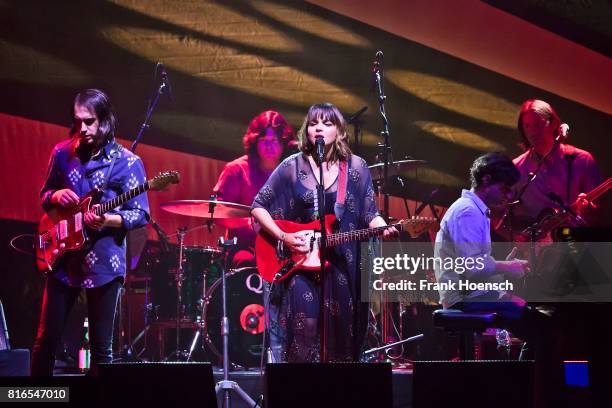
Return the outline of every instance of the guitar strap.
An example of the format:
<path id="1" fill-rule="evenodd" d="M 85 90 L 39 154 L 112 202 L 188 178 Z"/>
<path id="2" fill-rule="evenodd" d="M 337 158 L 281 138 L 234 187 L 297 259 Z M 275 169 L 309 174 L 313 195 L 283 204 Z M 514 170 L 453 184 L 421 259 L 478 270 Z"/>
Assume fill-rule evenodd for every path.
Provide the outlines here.
<path id="1" fill-rule="evenodd" d="M 123 148 L 121 145 L 113 141 L 113 145 L 110 150 L 111 163 L 109 167 L 105 176 L 104 182 L 100 188 L 101 191 L 105 191 L 107 187 L 110 178 L 115 162 L 119 155 L 119 153 Z M 84 187 L 85 186 L 86 178 L 84 175 L 81 179 L 81 191 L 86 191 Z M 87 174 L 86 165 L 82 163 L 81 167 L 81 171 L 83 175 Z"/>
<path id="2" fill-rule="evenodd" d="M 106 190 L 115 162 L 119 155 L 119 153 L 123 148 L 122 146 L 115 141 L 113 141 L 114 146 L 111 147 L 110 152 L 111 159 L 111 163 L 108 170 L 103 184 L 101 188 L 103 192 L 105 190 Z"/>
<path id="3" fill-rule="evenodd" d="M 344 212 L 348 178 L 347 176 L 348 168 L 348 160 L 342 160 L 339 164 L 338 187 L 335 206 L 334 207 L 334 212 L 336 217 L 338 221 L 341 221 Z"/>

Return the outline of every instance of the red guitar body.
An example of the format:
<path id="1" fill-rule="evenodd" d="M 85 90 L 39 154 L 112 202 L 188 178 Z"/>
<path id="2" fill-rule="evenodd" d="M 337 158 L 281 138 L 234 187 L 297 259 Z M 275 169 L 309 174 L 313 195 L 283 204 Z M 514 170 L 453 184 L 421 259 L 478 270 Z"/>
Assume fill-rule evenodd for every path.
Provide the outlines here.
<path id="1" fill-rule="evenodd" d="M 99 190 L 93 190 L 79 202 L 79 204 L 70 208 L 65 208 L 57 206 L 42 216 L 38 228 L 38 240 L 36 247 L 37 267 L 39 271 L 46 272 L 50 272 L 56 267 L 59 260 L 65 253 L 82 249 L 87 241 L 86 227 L 84 221 L 84 214 L 89 211 L 93 200 L 99 194 Z"/>
<path id="2" fill-rule="evenodd" d="M 277 240 L 267 233 L 262 229 L 256 238 L 255 248 L 256 254 L 256 261 L 258 270 L 263 279 L 269 282 L 278 282 L 290 277 L 297 270 L 319 271 L 321 266 L 320 261 L 320 250 L 317 238 L 320 237 L 320 224 L 319 220 L 304 224 L 282 220 L 275 220 L 275 222 L 283 232 L 292 233 L 303 231 L 310 243 L 310 251 L 306 254 L 297 254 L 289 253 L 288 250 L 277 248 Z M 336 219 L 334 215 L 325 215 L 325 222 L 326 233 L 331 234 L 336 223 Z"/>

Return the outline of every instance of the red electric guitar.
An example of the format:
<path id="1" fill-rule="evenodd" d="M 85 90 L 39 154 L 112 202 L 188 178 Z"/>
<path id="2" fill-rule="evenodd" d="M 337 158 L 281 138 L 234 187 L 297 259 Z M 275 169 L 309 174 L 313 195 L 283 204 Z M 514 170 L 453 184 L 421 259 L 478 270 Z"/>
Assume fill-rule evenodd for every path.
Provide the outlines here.
<path id="1" fill-rule="evenodd" d="M 84 215 L 89 211 L 92 204 L 102 194 L 100 190 L 94 189 L 83 198 L 76 206 L 68 208 L 56 206 L 44 215 L 39 223 L 36 248 L 37 266 L 41 272 L 52 272 L 65 253 L 82 249 L 88 241 L 84 220 Z M 180 177 L 179 173 L 175 171 L 161 173 L 152 179 L 102 204 L 92 211 L 99 216 L 117 207 L 139 195 L 149 190 L 160 190 L 171 184 L 178 184 Z"/>
<path id="2" fill-rule="evenodd" d="M 295 270 L 320 270 L 321 265 L 319 256 L 320 238 L 320 222 L 317 220 L 306 224 L 302 224 L 283 220 L 274 221 L 282 231 L 290 233 L 301 232 L 310 243 L 309 253 L 303 254 L 290 253 L 288 248 L 284 248 L 282 242 L 278 241 L 262 229 L 257 235 L 255 244 L 256 260 L 258 270 L 263 279 L 269 282 L 278 282 L 290 277 Z M 347 232 L 333 233 L 333 228 L 336 222 L 335 215 L 325 215 L 325 226 L 327 234 L 327 248 L 357 240 L 363 240 L 373 236 L 380 236 L 388 226 L 356 230 Z M 407 231 L 414 239 L 425 231 L 440 226 L 435 218 L 413 218 L 389 225 L 394 227 L 400 231 Z"/>

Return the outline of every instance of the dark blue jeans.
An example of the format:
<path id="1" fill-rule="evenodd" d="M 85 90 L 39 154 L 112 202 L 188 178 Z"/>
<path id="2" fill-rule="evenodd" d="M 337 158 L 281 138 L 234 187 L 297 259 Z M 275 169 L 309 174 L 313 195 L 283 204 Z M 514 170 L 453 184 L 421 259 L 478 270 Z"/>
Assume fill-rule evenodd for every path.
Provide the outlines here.
<path id="1" fill-rule="evenodd" d="M 55 362 L 55 352 L 62 335 L 67 318 L 82 288 L 72 288 L 52 277 L 48 277 L 46 282 L 41 313 L 37 335 L 32 352 L 31 372 L 33 376 L 52 376 Z M 95 364 L 112 362 L 112 346 L 113 326 L 119 292 L 122 285 L 120 280 L 116 279 L 100 287 L 86 289 L 92 369 L 95 373 Z"/>

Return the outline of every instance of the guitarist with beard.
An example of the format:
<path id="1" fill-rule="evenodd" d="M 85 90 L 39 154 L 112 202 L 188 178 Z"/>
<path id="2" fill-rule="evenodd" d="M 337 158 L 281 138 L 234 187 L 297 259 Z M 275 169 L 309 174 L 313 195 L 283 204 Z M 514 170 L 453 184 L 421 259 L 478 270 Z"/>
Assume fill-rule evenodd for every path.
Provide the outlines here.
<path id="1" fill-rule="evenodd" d="M 82 288 L 86 290 L 93 371 L 97 363 L 111 362 L 113 325 L 119 291 L 126 274 L 126 255 L 125 238 L 127 231 L 146 225 L 149 219 L 149 207 L 146 194 L 141 194 L 105 214 L 97 215 L 92 210 L 84 214 L 83 221 L 87 230 L 88 244 L 81 250 L 67 253 L 47 276 L 39 325 L 32 356 L 32 376 L 49 376 L 53 374 L 56 347 L 61 338 L 67 317 Z M 56 208 L 75 208 L 85 195 L 96 189 L 103 189 L 99 202 L 105 202 L 135 187 L 146 180 L 143 163 L 139 157 L 124 149 L 115 140 L 117 122 L 113 108 L 107 95 L 98 89 L 87 89 L 77 94 L 73 102 L 71 137 L 55 146 L 51 155 L 46 178 L 41 191 L 41 201 L 43 209 L 48 212 Z"/>
<path id="2" fill-rule="evenodd" d="M 522 177 L 516 185 L 516 192 L 522 192 L 510 216 L 513 231 L 519 231 L 537 221 L 551 208 L 559 208 L 561 203 L 569 206 L 580 218 L 572 216 L 566 218 L 563 224 L 580 227 L 605 225 L 609 223 L 609 211 L 586 199 L 593 194 L 604 195 L 610 185 L 610 178 L 604 184 L 600 170 L 591 153 L 566 143 L 569 126 L 561 123 L 561 119 L 549 103 L 537 99 L 531 99 L 524 102 L 519 112 L 518 129 L 525 152 L 513 160 Z M 611 361 L 606 343 L 600 340 L 610 335 L 610 325 L 599 316 L 608 316 L 612 311 L 610 303 L 564 302 L 543 304 L 547 308 L 554 311 L 555 319 L 566 324 L 559 330 L 565 334 L 562 348 L 566 358 L 574 360 L 589 360 L 592 368 L 592 382 L 594 394 L 606 393 L 610 395 L 610 387 L 603 385 L 608 376 L 607 369 Z M 548 287 L 554 276 L 564 273 L 561 266 L 566 258 L 571 258 L 566 246 L 545 248 L 533 259 L 537 274 L 545 283 L 542 287 Z M 580 278 L 579 274 L 560 281 L 561 294 L 564 290 L 571 291 L 573 279 Z M 545 237 L 543 241 L 550 241 L 550 237 Z"/>
<path id="3" fill-rule="evenodd" d="M 523 103 L 518 116 L 518 128 L 524 153 L 512 160 L 522 176 L 515 187 L 517 201 L 511 210 L 511 214 L 505 217 L 506 225 L 498 225 L 497 231 L 503 236 L 509 236 L 504 231 L 512 230 L 515 234 L 539 220 L 547 210 L 560 207 L 560 202 L 568 206 L 575 202 L 579 204 L 575 209 L 582 221 L 573 220 L 572 224 L 580 226 L 597 224 L 601 212 L 594 210 L 594 205 L 583 198 L 603 181 L 599 168 L 591 153 L 565 143 L 570 127 L 562 123 L 556 112 L 546 101 L 531 99 Z"/>

